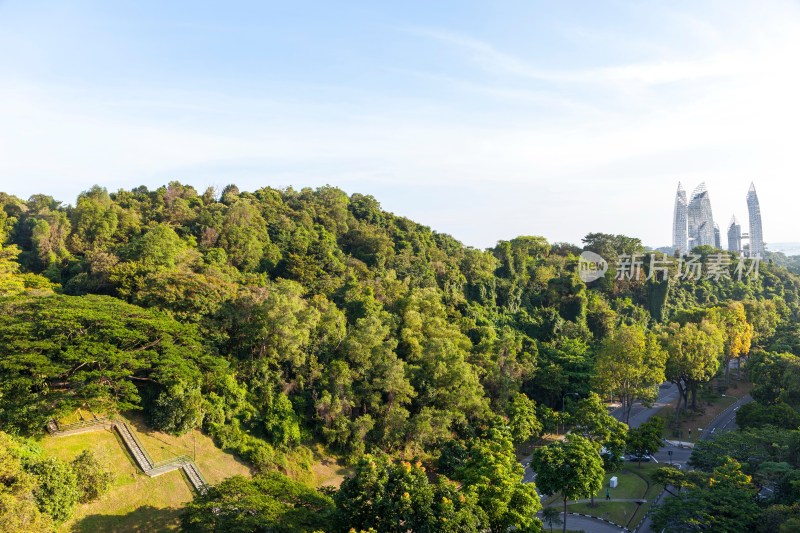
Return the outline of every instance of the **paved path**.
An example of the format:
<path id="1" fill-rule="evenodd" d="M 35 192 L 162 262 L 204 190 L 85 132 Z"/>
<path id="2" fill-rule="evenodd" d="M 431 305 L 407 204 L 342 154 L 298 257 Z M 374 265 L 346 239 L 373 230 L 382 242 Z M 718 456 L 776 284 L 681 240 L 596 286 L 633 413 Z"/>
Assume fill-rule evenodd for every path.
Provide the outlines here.
<path id="1" fill-rule="evenodd" d="M 654 404 L 650 407 L 646 407 L 637 402 L 632 406 L 630 419 L 628 425 L 633 428 L 638 427 L 649 419 L 663 407 L 675 403 L 677 400 L 679 393 L 676 385 L 672 383 L 662 385 L 659 389 L 659 394 Z M 624 410 L 620 407 L 611 412 L 611 415 L 619 420 L 624 422 Z"/>
<path id="2" fill-rule="evenodd" d="M 595 503 L 610 502 L 639 503 L 644 501 L 648 501 L 641 498 L 631 498 L 627 499 L 621 498 L 616 498 L 606 499 L 603 497 L 599 497 L 594 499 Z M 581 499 L 577 500 L 569 500 L 567 505 L 582 503 L 591 503 L 592 499 Z"/>
<path id="3" fill-rule="evenodd" d="M 569 512 L 567 520 L 567 530 L 578 531 L 582 530 L 588 533 L 618 533 L 628 531 L 621 527 L 602 520 L 573 514 Z M 543 531 L 550 531 L 546 523 Z M 554 531 L 561 531 L 561 525 L 558 528 L 554 527 Z M 563 512 L 561 515 L 563 521 Z"/>

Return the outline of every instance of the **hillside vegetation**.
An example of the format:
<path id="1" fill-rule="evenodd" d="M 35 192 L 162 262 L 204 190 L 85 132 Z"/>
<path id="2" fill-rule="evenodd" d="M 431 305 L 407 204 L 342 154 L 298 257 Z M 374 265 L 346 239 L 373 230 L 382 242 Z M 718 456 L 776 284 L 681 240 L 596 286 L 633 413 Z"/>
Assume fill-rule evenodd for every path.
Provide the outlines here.
<path id="1" fill-rule="evenodd" d="M 581 247 L 525 235 L 481 251 L 382 208 L 375 198 L 334 188 L 240 191 L 232 184 L 217 194 L 174 182 L 155 190 L 85 191 L 71 207 L 43 194 L 23 200 L 0 193 L 0 428 L 21 437 L 42 434 L 48 419 L 68 415 L 79 408 L 109 413 L 139 411 L 150 427 L 176 436 L 198 429 L 254 467 L 256 479 L 233 477 L 191 505 L 183 525 L 195 531 L 238 518 L 207 510 L 224 508 L 226 501 L 251 504 L 254 519 L 296 528 L 388 530 L 393 520 L 415 530 L 536 530 L 539 501 L 514 457 L 514 448 L 563 422 L 580 426 L 591 445 L 574 438 L 573 448 L 625 449 L 624 424 L 612 435 L 595 434 L 592 424 L 560 412 L 580 397 L 605 413 L 593 392 L 615 396 L 626 405 L 651 399 L 662 380 L 674 381 L 681 390 L 682 409 L 701 409 L 697 394 L 725 372 L 729 361 L 754 353 L 800 355 L 799 304 L 800 278 L 778 265 L 763 263 L 758 278 L 614 280 L 613 262 L 619 254 L 646 253 L 639 239 L 598 233 L 587 235 Z M 309 489 L 315 449 L 319 446 L 355 467 L 337 494 Z M 587 287 L 575 270 L 581 249 L 593 250 L 613 263 L 606 276 Z M 377 491 L 387 499 L 379 509 L 355 507 L 359 495 Z M 586 471 L 593 479 L 580 494 L 594 494 L 611 463 Z M 718 252 L 698 248 L 704 258 Z M 762 354 L 763 366 L 774 360 Z"/>

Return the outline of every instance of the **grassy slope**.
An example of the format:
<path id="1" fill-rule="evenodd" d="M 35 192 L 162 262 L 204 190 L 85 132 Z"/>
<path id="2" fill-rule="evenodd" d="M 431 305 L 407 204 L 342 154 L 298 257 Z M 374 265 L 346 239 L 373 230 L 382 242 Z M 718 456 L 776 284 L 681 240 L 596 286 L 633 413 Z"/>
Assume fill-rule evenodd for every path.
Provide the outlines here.
<path id="1" fill-rule="evenodd" d="M 149 478 L 140 472 L 124 449 L 118 435 L 110 431 L 103 430 L 64 437 L 47 437 L 41 442 L 46 455 L 70 460 L 85 449 L 91 449 L 106 467 L 114 473 L 115 481 L 111 491 L 95 502 L 78 506 L 73 518 L 61 527 L 63 531 L 160 531 L 176 529 L 178 525 L 180 508 L 193 497 L 194 493 L 180 471 L 173 471 L 154 478 Z M 235 474 L 250 475 L 250 469 L 235 457 L 215 447 L 210 438 L 198 432 L 176 437 L 156 432 L 144 432 L 142 424 L 134 421 L 134 425 L 143 444 L 155 461 L 179 455 L 192 456 L 196 437 L 197 463 L 208 482 L 214 484 Z"/>

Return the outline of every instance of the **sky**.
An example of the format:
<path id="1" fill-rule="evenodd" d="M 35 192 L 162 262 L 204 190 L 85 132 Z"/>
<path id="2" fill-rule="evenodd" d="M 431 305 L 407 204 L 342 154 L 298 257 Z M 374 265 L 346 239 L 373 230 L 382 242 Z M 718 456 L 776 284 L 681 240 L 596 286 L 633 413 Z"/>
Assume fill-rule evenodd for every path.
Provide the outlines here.
<path id="1" fill-rule="evenodd" d="M 759 194 L 766 242 L 800 241 L 795 215 L 800 191 L 800 68 L 800 3 L 780 1 L 488 1 L 318 2 L 91 1 L 0 0 L 0 190 L 24 198 L 42 192 L 69 204 L 95 183 L 114 190 L 145 185 L 154 189 L 175 179 L 202 190 L 234 183 L 240 188 L 337 186 L 349 193 L 373 194 L 385 208 L 481 248 L 518 235 L 542 235 L 553 241 L 579 242 L 588 232 L 625 233 L 653 246 L 670 245 L 675 191 L 680 180 L 688 192 L 705 180 L 717 223 L 725 230 L 733 213 L 747 226 L 746 194 L 752 180 Z"/>

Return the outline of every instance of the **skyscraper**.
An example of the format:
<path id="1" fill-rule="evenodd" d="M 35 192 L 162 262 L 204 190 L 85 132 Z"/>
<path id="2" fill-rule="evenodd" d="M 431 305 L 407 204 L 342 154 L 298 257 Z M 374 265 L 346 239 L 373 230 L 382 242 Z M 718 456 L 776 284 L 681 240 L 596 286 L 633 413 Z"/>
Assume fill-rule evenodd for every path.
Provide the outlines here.
<path id="1" fill-rule="evenodd" d="M 688 207 L 686 191 L 682 187 L 681 183 L 679 182 L 676 195 L 673 226 L 673 252 L 679 254 L 688 252 L 688 225 Z"/>
<path id="2" fill-rule="evenodd" d="M 742 239 L 741 228 L 734 214 L 732 218 L 727 231 L 728 251 L 734 252 L 738 253 L 742 251 L 742 245 L 741 241 Z"/>
<path id="3" fill-rule="evenodd" d="M 713 227 L 714 229 L 714 247 L 718 249 L 721 249 L 721 240 L 720 229 L 718 224 L 714 223 Z"/>
<path id="4" fill-rule="evenodd" d="M 750 243 L 749 250 L 751 256 L 764 253 L 764 247 L 762 225 L 760 209 L 759 203 L 755 188 L 752 182 L 747 195 L 747 201 L 749 217 L 749 237 Z"/>
<path id="5" fill-rule="evenodd" d="M 708 192 L 705 183 L 701 183 L 692 193 L 688 206 L 688 249 L 703 245 L 712 246 L 716 245 L 715 238 L 713 216 Z"/>

